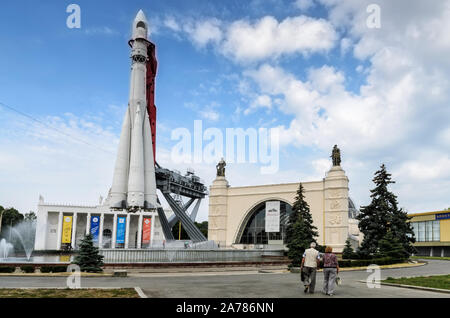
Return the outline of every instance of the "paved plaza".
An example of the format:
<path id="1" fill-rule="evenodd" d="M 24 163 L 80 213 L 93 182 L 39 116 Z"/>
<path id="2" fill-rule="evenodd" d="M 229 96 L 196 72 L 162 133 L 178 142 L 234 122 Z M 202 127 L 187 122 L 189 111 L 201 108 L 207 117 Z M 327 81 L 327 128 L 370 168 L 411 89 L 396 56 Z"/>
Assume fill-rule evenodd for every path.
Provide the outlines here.
<path id="1" fill-rule="evenodd" d="M 256 270 L 236 270 L 224 272 L 206 272 L 197 270 L 183 273 L 149 273 L 131 272 L 127 278 L 101 277 L 81 277 L 81 287 L 140 287 L 149 298 L 160 297 L 195 298 L 199 297 L 214 298 L 288 298 L 306 297 L 315 298 L 321 297 L 330 298 L 320 292 L 323 281 L 323 275 L 320 271 L 317 275 L 316 294 L 304 294 L 299 275 L 273 269 L 268 269 L 263 272 Z M 450 294 L 386 286 L 382 285 L 381 288 L 368 288 L 366 284 L 359 281 L 366 281 L 369 273 L 362 271 L 346 271 L 339 273 L 344 283 L 336 288 L 335 298 L 375 297 L 380 298 L 405 297 L 421 297 L 428 298 L 445 297 L 450 298 Z M 450 274 L 450 261 L 429 260 L 428 264 L 417 267 L 386 269 L 381 269 L 381 278 L 421 276 Z M 5 276 L 0 278 L 0 288 L 31 287 L 65 287 L 67 277 L 31 277 Z"/>

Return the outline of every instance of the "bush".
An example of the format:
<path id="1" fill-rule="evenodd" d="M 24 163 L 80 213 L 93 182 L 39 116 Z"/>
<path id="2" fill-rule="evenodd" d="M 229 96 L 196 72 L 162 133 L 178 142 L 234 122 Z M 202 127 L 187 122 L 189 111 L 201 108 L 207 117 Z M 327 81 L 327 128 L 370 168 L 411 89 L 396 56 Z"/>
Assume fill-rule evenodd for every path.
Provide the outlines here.
<path id="1" fill-rule="evenodd" d="M 48 273 L 52 272 L 55 273 L 62 272 L 66 272 L 67 270 L 67 265 L 58 265 L 54 266 L 41 266 L 40 270 L 42 274 L 43 273 Z"/>
<path id="2" fill-rule="evenodd" d="M 53 273 L 62 272 L 67 272 L 67 267 L 69 266 L 65 265 L 59 265 L 57 266 L 53 266 L 52 271 Z"/>
<path id="3" fill-rule="evenodd" d="M 351 243 L 350 239 L 347 239 L 346 242 L 345 248 L 343 249 L 342 256 L 343 259 L 354 259 L 356 255 L 354 254 L 356 254 L 353 249 L 351 245 Z"/>
<path id="4" fill-rule="evenodd" d="M 372 264 L 379 265 L 387 265 L 399 263 L 403 263 L 406 259 L 395 258 L 385 257 L 383 258 L 364 259 L 356 260 L 343 260 L 339 261 L 339 267 L 361 267 L 368 266 Z"/>
<path id="5" fill-rule="evenodd" d="M 34 273 L 35 269 L 33 265 L 22 265 L 20 268 L 23 272 L 28 273 Z"/>
<path id="6" fill-rule="evenodd" d="M 0 266 L 0 273 L 12 273 L 14 272 L 16 268 L 13 266 Z"/>
<path id="7" fill-rule="evenodd" d="M 50 273 L 52 269 L 52 266 L 41 266 L 40 269 L 41 273 Z"/>

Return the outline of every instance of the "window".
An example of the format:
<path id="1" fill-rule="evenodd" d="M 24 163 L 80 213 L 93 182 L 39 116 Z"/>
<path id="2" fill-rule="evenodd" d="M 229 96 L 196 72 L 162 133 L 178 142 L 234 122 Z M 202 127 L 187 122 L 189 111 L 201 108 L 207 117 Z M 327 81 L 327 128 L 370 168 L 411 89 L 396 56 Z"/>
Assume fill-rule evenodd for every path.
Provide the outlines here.
<path id="1" fill-rule="evenodd" d="M 240 244 L 268 244 L 268 240 L 283 240 L 285 236 L 285 231 L 288 222 L 289 216 L 292 212 L 291 206 L 281 200 L 280 205 L 280 232 L 276 233 L 265 233 L 265 201 L 254 208 L 248 221 L 246 224 L 241 237 L 239 241 Z"/>
<path id="2" fill-rule="evenodd" d="M 418 237 L 417 241 L 420 242 L 424 242 L 425 240 L 425 222 L 418 222 Z"/>
<path id="3" fill-rule="evenodd" d="M 427 221 L 426 224 L 426 241 L 428 242 L 433 241 L 433 221 Z"/>
<path id="4" fill-rule="evenodd" d="M 417 241 L 418 239 L 418 224 L 417 222 L 413 222 L 411 223 L 414 234 L 414 236 L 416 239 Z"/>
<path id="5" fill-rule="evenodd" d="M 145 30 L 146 26 L 145 23 L 143 21 L 139 21 L 137 24 L 137 28 L 144 28 Z"/>
<path id="6" fill-rule="evenodd" d="M 439 220 L 435 221 L 428 221 L 416 222 L 412 222 L 412 226 L 417 243 L 418 242 L 425 242 L 440 241 L 440 225 Z"/>
<path id="7" fill-rule="evenodd" d="M 432 221 L 433 237 L 433 241 L 440 241 L 440 221 L 438 220 L 436 221 Z"/>

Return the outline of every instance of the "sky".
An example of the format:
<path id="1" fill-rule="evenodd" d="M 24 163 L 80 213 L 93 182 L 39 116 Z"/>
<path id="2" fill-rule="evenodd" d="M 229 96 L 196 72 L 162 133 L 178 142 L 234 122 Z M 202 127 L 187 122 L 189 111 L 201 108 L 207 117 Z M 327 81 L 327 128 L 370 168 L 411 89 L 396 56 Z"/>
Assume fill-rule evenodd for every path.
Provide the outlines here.
<path id="1" fill-rule="evenodd" d="M 177 163 L 171 154 L 178 141 L 171 138 L 174 130 L 184 127 L 193 133 L 195 120 L 201 120 L 203 129 L 216 128 L 224 132 L 228 128 L 276 128 L 280 131 L 279 168 L 276 174 L 261 174 L 261 162 L 229 163 L 225 170 L 230 186 L 239 186 L 321 180 L 331 166 L 330 156 L 333 145 L 338 144 L 342 155 L 342 166 L 348 176 L 350 195 L 357 206 L 369 204 L 374 172 L 384 163 L 396 182 L 390 188 L 398 197 L 399 205 L 411 213 L 442 210 L 450 206 L 450 35 L 450 5 L 449 1 L 329 0 L 226 0 L 109 1 L 75 0 L 16 1 L 4 0 L 0 8 L 0 206 L 17 208 L 21 212 L 36 211 L 39 194 L 49 203 L 96 205 L 100 196 L 105 197 L 110 187 L 122 122 L 128 102 L 130 67 L 130 52 L 127 42 L 130 38 L 132 21 L 139 9 L 143 9 L 150 23 L 149 37 L 157 46 L 158 70 L 156 84 L 157 128 L 157 160 L 162 166 L 183 171 L 192 167 L 209 187 L 216 174 L 215 163 Z M 68 28 L 66 22 L 70 14 L 66 10 L 71 3 L 80 5 L 81 28 Z M 198 221 L 208 220 L 207 198 L 199 209 Z M 376 4 L 380 14 L 375 28 L 371 4 Z"/>

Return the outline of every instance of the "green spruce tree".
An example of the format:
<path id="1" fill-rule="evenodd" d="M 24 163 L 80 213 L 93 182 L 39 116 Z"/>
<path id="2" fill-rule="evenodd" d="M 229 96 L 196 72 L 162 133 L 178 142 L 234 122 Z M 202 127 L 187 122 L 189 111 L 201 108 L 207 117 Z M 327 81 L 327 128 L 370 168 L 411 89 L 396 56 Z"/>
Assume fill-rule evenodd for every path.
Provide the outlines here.
<path id="1" fill-rule="evenodd" d="M 87 234 L 83 239 L 80 244 L 79 255 L 77 255 L 73 263 L 80 266 L 81 271 L 88 272 L 99 272 L 103 271 L 101 267 L 103 264 L 103 255 L 100 255 L 98 248 L 93 245 L 92 236 L 91 234 Z"/>
<path id="2" fill-rule="evenodd" d="M 379 169 L 375 174 L 373 181 L 375 184 L 375 188 L 371 190 L 371 196 L 372 200 L 369 205 L 361 207 L 361 213 L 356 217 L 359 221 L 359 228 L 364 235 L 364 239 L 358 252 L 362 258 L 374 257 L 379 252 L 379 243 L 386 235 L 388 231 L 392 231 L 392 235 L 396 237 L 402 245 L 404 249 L 408 254 L 414 250 L 410 243 L 414 242 L 414 235 L 410 224 L 407 222 L 408 218 L 406 214 L 403 210 L 398 208 L 397 196 L 388 190 L 389 184 L 396 183 L 391 180 L 391 175 L 387 172 L 384 163 Z"/>
<path id="3" fill-rule="evenodd" d="M 355 254 L 354 250 L 353 249 L 349 238 L 348 238 L 345 243 L 345 246 L 342 253 L 342 258 L 345 259 L 350 259 L 354 258 Z"/>
<path id="4" fill-rule="evenodd" d="M 314 226 L 312 217 L 308 203 L 304 200 L 303 187 L 301 183 L 300 183 L 290 217 L 289 218 L 288 225 L 286 229 L 286 237 L 285 241 L 288 248 L 288 256 L 291 261 L 290 267 L 299 267 L 301 263 L 303 253 L 309 246 L 311 242 L 316 242 L 316 237 L 318 236 L 317 227 Z"/>
<path id="5" fill-rule="evenodd" d="M 380 239 L 379 245 L 379 249 L 378 256 L 383 257 L 389 257 L 397 259 L 405 259 L 409 257 L 409 253 L 405 249 L 403 245 L 398 238 L 394 234 L 390 229 L 381 241 Z"/>
<path id="6" fill-rule="evenodd" d="M 412 254 L 417 253 L 417 251 L 413 245 L 415 241 L 414 231 L 410 222 L 408 221 L 411 219 L 403 209 L 396 209 L 392 212 L 389 228 L 393 235 L 399 242 L 408 256 Z"/>

